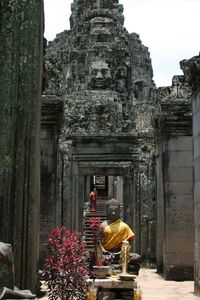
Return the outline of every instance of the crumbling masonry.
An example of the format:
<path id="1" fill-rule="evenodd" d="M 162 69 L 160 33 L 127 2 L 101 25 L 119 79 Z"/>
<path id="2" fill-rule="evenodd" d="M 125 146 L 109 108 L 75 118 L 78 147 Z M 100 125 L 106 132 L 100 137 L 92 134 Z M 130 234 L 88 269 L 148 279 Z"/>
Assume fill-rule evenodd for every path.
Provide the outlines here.
<path id="1" fill-rule="evenodd" d="M 158 271 L 167 279 L 185 280 L 193 278 L 193 259 L 194 267 L 195 293 L 200 292 L 199 237 L 199 197 L 200 193 L 199 174 L 200 167 L 199 150 L 200 120 L 199 113 L 199 56 L 180 63 L 185 76 L 173 76 L 172 86 L 157 89 L 152 79 L 153 74 L 149 52 L 136 33 L 129 34 L 123 26 L 123 6 L 116 0 L 73 0 L 70 21 L 70 29 L 58 34 L 55 40 L 45 47 L 44 70 L 42 79 L 43 29 L 43 10 L 42 1 L 4 1 L 0 3 L 0 64 L 1 68 L 0 85 L 1 110 L 0 127 L 1 146 L 0 157 L 0 241 L 12 244 L 13 247 L 17 287 L 27 288 L 34 292 L 37 288 L 37 279 L 39 252 L 41 267 L 46 254 L 43 245 L 49 231 L 56 225 L 64 224 L 70 229 L 83 230 L 83 222 L 88 178 L 95 174 L 109 177 L 109 186 L 117 186 L 113 195 L 119 198 L 122 204 L 124 220 L 133 228 L 137 236 L 134 250 L 142 255 L 144 259 L 151 261 L 156 259 Z M 43 84 L 43 95 L 41 100 L 41 84 Z"/>

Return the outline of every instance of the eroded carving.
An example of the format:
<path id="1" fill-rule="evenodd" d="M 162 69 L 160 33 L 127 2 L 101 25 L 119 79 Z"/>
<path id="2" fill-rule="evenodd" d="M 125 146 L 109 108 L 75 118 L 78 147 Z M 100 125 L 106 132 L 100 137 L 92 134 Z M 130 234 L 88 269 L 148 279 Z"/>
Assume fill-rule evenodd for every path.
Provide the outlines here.
<path id="1" fill-rule="evenodd" d="M 92 89 L 105 89 L 109 88 L 111 80 L 111 74 L 109 65 L 104 61 L 102 60 L 98 60 L 91 63 L 89 71 L 89 87 Z"/>

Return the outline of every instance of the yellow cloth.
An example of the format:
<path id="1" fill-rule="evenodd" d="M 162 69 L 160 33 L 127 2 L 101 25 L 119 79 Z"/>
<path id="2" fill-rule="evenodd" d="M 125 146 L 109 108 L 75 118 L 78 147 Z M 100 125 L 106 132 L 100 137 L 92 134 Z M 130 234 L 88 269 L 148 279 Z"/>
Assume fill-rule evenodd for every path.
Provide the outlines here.
<path id="1" fill-rule="evenodd" d="M 114 222 L 106 226 L 103 231 L 103 246 L 105 250 L 109 250 L 114 249 L 120 247 L 123 240 L 129 239 L 129 240 L 135 237 L 135 235 L 128 225 L 119 219 Z"/>

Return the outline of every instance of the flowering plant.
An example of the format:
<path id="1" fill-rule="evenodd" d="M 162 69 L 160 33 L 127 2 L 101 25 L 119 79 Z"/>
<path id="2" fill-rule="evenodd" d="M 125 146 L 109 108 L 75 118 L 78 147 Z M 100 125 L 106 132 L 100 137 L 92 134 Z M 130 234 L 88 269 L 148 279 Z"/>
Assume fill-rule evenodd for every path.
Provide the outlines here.
<path id="1" fill-rule="evenodd" d="M 89 254 L 85 247 L 86 243 L 82 242 L 82 233 L 75 231 L 73 232 L 66 230 L 66 226 L 56 227 L 56 228 L 50 232 L 46 245 L 50 256 L 45 261 L 43 272 L 43 276 L 46 282 L 48 288 L 49 296 L 50 300 L 62 299 L 60 300 L 73 299 L 85 299 L 86 294 L 88 285 L 86 280 L 89 276 Z"/>
<path id="2" fill-rule="evenodd" d="M 100 217 L 92 217 L 88 218 L 88 220 L 89 226 L 92 232 L 94 240 L 94 243 L 97 243 L 102 241 L 103 235 L 103 230 L 101 226 L 101 221 Z"/>
<path id="3" fill-rule="evenodd" d="M 103 263 L 104 259 L 103 255 L 102 244 L 101 245 L 103 234 L 103 230 L 101 226 L 101 221 L 100 217 L 89 217 L 88 220 L 89 226 L 92 232 L 93 236 L 94 243 L 94 247 L 95 265 L 97 266 L 101 266 Z"/>
<path id="4" fill-rule="evenodd" d="M 102 244 L 103 234 L 103 229 L 101 226 L 101 221 L 100 217 L 90 217 L 89 219 L 88 217 L 89 226 L 92 232 L 94 240 L 94 248 L 96 261 L 95 264 L 97 266 L 106 265 L 110 265 L 112 262 L 114 258 L 114 255 L 111 253 L 104 255 L 103 254 L 103 248 L 101 242 Z"/>
<path id="5" fill-rule="evenodd" d="M 104 255 L 104 262 L 103 260 L 104 265 L 108 265 L 112 264 L 113 261 L 115 257 L 115 255 L 111 253 L 110 253 L 106 255 Z"/>

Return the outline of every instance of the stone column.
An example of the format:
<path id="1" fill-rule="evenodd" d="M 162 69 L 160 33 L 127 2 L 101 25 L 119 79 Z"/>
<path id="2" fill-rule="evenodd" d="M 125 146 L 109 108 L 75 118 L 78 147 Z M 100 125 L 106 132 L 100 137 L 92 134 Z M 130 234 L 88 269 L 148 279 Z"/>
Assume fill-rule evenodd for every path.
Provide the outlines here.
<path id="1" fill-rule="evenodd" d="M 159 140 L 156 143 L 156 166 L 155 164 L 156 172 L 156 187 L 157 207 L 157 225 L 156 246 L 156 258 L 157 270 L 159 273 L 163 273 L 163 255 L 164 235 L 164 207 L 163 186 L 163 170 L 162 163 L 163 157 L 162 148 L 162 144 Z"/>
<path id="2" fill-rule="evenodd" d="M 15 274 L 15 284 L 22 289 L 29 289 L 34 292 L 36 290 L 38 269 L 39 229 L 40 182 L 40 132 L 42 65 L 43 41 L 43 0 L 23 1 L 2 0 L 0 4 L 0 18 L 1 22 L 0 31 L 0 95 L 1 99 L 0 120 L 0 136 L 1 140 L 0 159 L 1 163 L 0 172 L 0 205 L 1 209 L 0 218 L 0 240 L 12 244 L 14 254 Z"/>
<path id="3" fill-rule="evenodd" d="M 195 231 L 194 254 L 194 288 L 195 294 L 200 295 L 200 233 L 199 229 L 200 225 L 200 54 L 188 60 L 184 60 L 180 62 L 181 67 L 187 80 L 191 87 L 193 92 L 192 103 L 193 125 L 193 139 L 194 167 L 193 172 L 194 176 L 193 181 L 194 203 L 194 221 Z"/>
<path id="4" fill-rule="evenodd" d="M 192 140 L 191 136 L 179 136 L 175 137 L 171 137 L 170 139 L 163 141 L 163 154 L 164 162 L 163 166 L 164 180 L 164 213 L 165 227 L 164 250 L 164 275 L 167 279 L 180 280 L 193 279 L 193 243 L 194 239 L 193 230 L 193 206 L 192 183 Z"/>
<path id="5" fill-rule="evenodd" d="M 41 192 L 40 215 L 40 228 L 43 228 L 40 232 L 40 268 L 43 269 L 44 260 L 48 255 L 46 247 L 44 245 L 47 240 L 49 234 L 52 229 L 57 225 L 57 226 L 61 224 L 62 216 L 62 209 L 59 204 L 59 202 L 55 201 L 57 197 L 57 174 L 58 152 L 58 143 L 62 117 L 61 118 L 62 108 L 62 103 L 50 101 L 50 102 L 43 101 L 42 106 L 41 134 Z"/>
<path id="6" fill-rule="evenodd" d="M 158 236 L 157 240 L 159 244 L 163 242 L 163 247 L 159 250 L 163 250 L 163 254 L 157 251 L 159 266 L 161 268 L 163 258 L 163 271 L 164 277 L 168 280 L 193 280 L 193 243 L 194 239 L 193 230 L 193 202 L 192 179 L 192 168 L 193 164 L 192 155 L 192 140 L 191 131 L 192 127 L 191 118 L 191 100 L 187 93 L 174 94 L 173 91 L 160 100 L 160 106 L 159 129 L 161 136 L 160 153 L 163 157 L 157 165 L 157 178 L 161 185 L 157 185 L 157 193 L 158 211 L 159 217 L 158 222 L 161 226 L 157 232 Z M 180 89 L 180 93 L 185 88 L 185 84 Z M 164 222 L 160 219 L 164 216 Z"/>
<path id="7" fill-rule="evenodd" d="M 199 232 L 200 224 L 200 85 L 198 91 L 194 96 L 193 101 L 193 136 L 194 158 L 194 181 L 193 185 L 194 191 L 194 218 L 195 232 L 194 255 L 194 271 L 195 289 L 195 293 L 199 295 L 200 295 L 200 230 Z"/>

